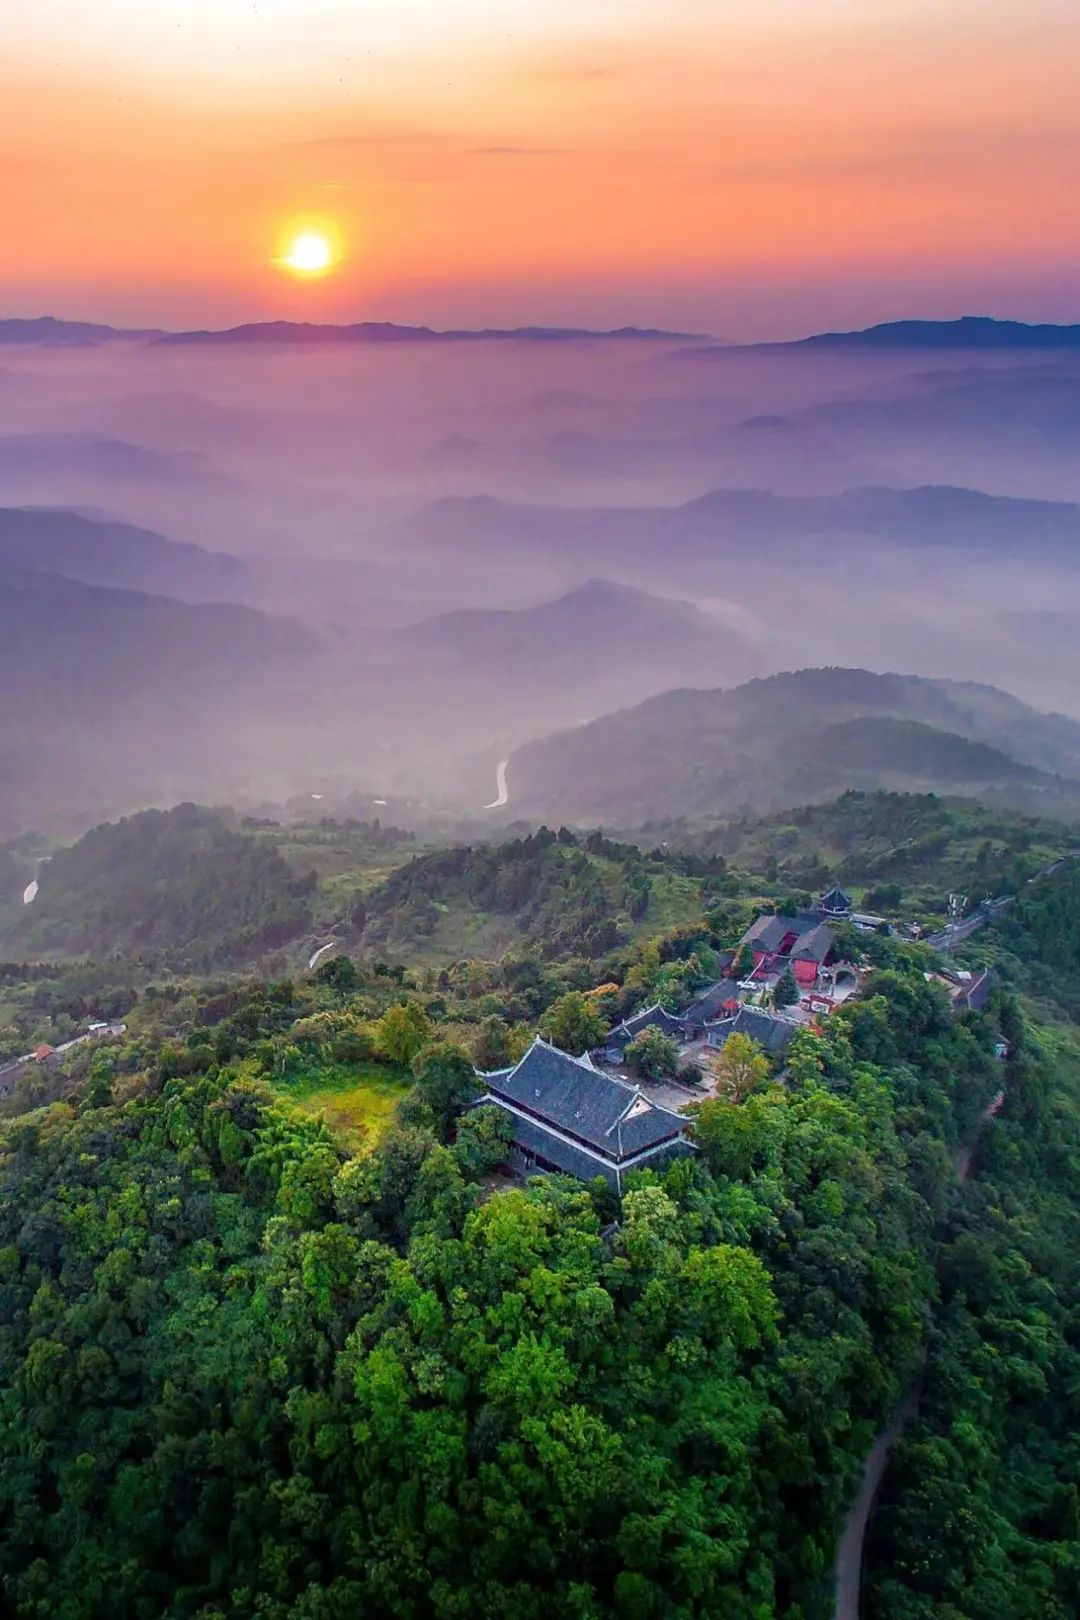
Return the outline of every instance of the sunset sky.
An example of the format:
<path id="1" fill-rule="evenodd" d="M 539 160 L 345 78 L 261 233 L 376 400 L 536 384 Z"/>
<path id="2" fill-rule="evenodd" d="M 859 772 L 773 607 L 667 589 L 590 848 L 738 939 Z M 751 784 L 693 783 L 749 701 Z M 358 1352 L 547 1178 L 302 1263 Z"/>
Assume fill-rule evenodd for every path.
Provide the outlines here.
<path id="1" fill-rule="evenodd" d="M 389 319 L 468 325 L 536 321 L 678 324 L 735 337 L 798 332 L 907 314 L 989 313 L 1053 319 L 1080 318 L 1080 99 L 1076 94 L 1080 7 L 1072 0 L 531 0 L 8 0 L 0 65 L 0 175 L 5 241 L 0 266 L 0 312 L 177 324 L 225 324 L 248 318 Z M 285 229 L 322 221 L 340 244 L 342 264 L 325 279 L 297 280 L 274 263 Z"/>

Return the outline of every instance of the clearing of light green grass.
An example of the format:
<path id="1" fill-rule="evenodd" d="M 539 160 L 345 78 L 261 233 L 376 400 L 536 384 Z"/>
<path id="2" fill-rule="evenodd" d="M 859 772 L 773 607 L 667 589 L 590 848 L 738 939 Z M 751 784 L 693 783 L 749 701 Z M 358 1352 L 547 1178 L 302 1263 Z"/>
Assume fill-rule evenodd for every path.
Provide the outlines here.
<path id="1" fill-rule="evenodd" d="M 701 882 L 694 878 L 675 873 L 657 873 L 652 876 L 649 905 L 644 918 L 635 926 L 635 934 L 644 935 L 696 921 L 702 913 Z"/>
<path id="2" fill-rule="evenodd" d="M 355 1152 L 368 1149 L 377 1143 L 391 1123 L 397 1105 L 408 1091 L 411 1079 L 406 1069 L 373 1063 L 361 1065 L 331 1065 L 284 1078 L 279 1089 L 296 1105 L 319 1118 Z"/>

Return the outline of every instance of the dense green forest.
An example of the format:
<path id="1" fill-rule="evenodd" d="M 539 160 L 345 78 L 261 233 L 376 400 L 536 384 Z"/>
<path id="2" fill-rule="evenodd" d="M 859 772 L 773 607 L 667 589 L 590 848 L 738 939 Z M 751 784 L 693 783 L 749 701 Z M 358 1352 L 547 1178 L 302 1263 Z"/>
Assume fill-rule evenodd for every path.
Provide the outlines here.
<path id="1" fill-rule="evenodd" d="M 40 892 L 30 908 L 18 903 L 31 870 L 23 853 L 0 850 L 0 880 L 8 872 L 7 902 L 0 886 L 0 961 L 120 957 L 155 970 L 206 972 L 260 961 L 269 976 L 302 966 L 314 942 L 337 936 L 350 950 L 448 964 L 463 957 L 494 959 L 532 945 L 547 957 L 597 957 L 635 937 L 693 921 L 721 896 L 803 903 L 838 880 L 847 885 L 860 905 L 933 926 L 943 918 L 950 892 L 965 892 L 973 904 L 985 896 L 1017 892 L 1032 875 L 1080 842 L 1080 835 L 1054 821 L 1040 821 L 925 795 L 849 792 L 830 804 L 797 809 L 766 819 L 750 817 L 694 824 L 678 821 L 652 824 L 620 838 L 540 828 L 498 841 L 435 847 L 400 828 L 359 821 L 278 822 L 185 805 L 167 813 L 149 812 L 94 830 L 42 866 Z"/>
<path id="2" fill-rule="evenodd" d="M 949 891 L 965 891 L 973 898 L 1017 892 L 1026 881 L 1065 850 L 1080 846 L 1080 833 L 1053 820 L 1028 818 L 927 794 L 849 791 L 831 803 L 799 807 L 771 817 L 750 816 L 699 822 L 677 820 L 653 823 L 640 830 L 639 838 L 707 856 L 722 855 L 733 868 L 764 874 L 764 878 L 802 890 L 819 890 L 840 879 L 870 909 L 881 907 L 930 920 L 943 912 Z"/>
<path id="3" fill-rule="evenodd" d="M 571 1048 L 652 1000 L 685 1006 L 763 899 L 784 906 L 796 881 L 787 829 L 822 846 L 825 825 L 793 812 L 776 838 L 744 824 L 735 851 L 548 833 L 410 858 L 407 841 L 360 834 L 383 869 L 364 887 L 343 870 L 345 833 L 325 827 L 321 883 L 345 883 L 354 908 L 342 951 L 291 977 L 144 973 L 134 962 L 8 964 L 0 988 L 23 1033 L 115 994 L 129 1033 L 22 1078 L 0 1096 L 0 1588 L 16 1620 L 404 1617 L 533 1616 L 826 1620 L 837 1536 L 873 1439 L 926 1364 L 920 1417 L 897 1449 L 871 1539 L 867 1596 L 875 1620 L 1071 1617 L 1080 1605 L 1077 1506 L 1080 1045 L 1066 1018 L 1080 931 L 1080 887 L 1072 864 L 1027 883 L 1054 855 L 1040 827 L 874 794 L 839 801 L 871 863 L 886 842 L 941 841 L 895 883 L 924 897 L 966 864 L 1023 887 L 1015 907 L 966 947 L 969 966 L 993 960 L 1003 983 L 984 1013 L 954 1014 L 926 946 L 873 935 L 849 942 L 874 968 L 863 995 L 790 1043 L 782 1081 L 763 1063 L 745 1100 L 707 1099 L 695 1111 L 696 1156 L 634 1177 L 620 1204 L 606 1184 L 505 1177 L 502 1115 L 466 1108 L 477 1094 L 472 1069 L 514 1061 L 538 1026 Z M 510 944 L 497 958 L 395 949 L 468 908 L 514 922 Z M 302 899 L 308 835 L 265 826 L 227 831 L 282 865 Z M 982 1132 L 975 1175 L 957 1192 L 954 1157 Z M 206 926 L 218 950 L 221 911 L 209 908 Z"/>
<path id="4" fill-rule="evenodd" d="M 655 849 L 646 855 L 636 844 L 613 841 L 597 831 L 580 837 L 571 831 L 543 829 L 497 845 L 468 846 L 421 855 L 389 876 L 369 898 L 363 942 L 368 947 L 417 952 L 439 933 L 459 944 L 463 918 L 487 918 L 503 931 L 494 937 L 509 941 L 523 938 L 549 957 L 582 956 L 593 959 L 623 943 L 661 908 L 678 905 L 681 884 L 687 918 L 700 913 L 703 898 L 724 888 L 725 860 Z"/>
<path id="5" fill-rule="evenodd" d="M 872 1529 L 868 1612 L 873 1620 L 937 1620 L 938 1616 L 1063 1620 L 1080 1612 L 1080 1037 L 1066 1017 L 1077 1005 L 1073 983 L 1080 944 L 1080 885 L 1074 868 L 1035 884 L 1003 926 L 1002 966 L 1019 957 L 1022 978 L 1038 986 L 1045 1022 L 1037 1030 L 1009 1015 L 1005 1025 L 1012 1044 L 1005 1105 L 980 1148 L 978 1172 L 948 1209 L 938 1253 L 939 1290 L 918 1417 L 899 1446 Z"/>
<path id="6" fill-rule="evenodd" d="M 81 1097 L 8 1124 L 5 1144 L 2 1375 L 8 1392 L 1 1562 L 17 1614 L 232 1614 L 589 1612 L 779 1614 L 823 1612 L 834 1527 L 863 1449 L 915 1363 L 931 1287 L 933 1205 L 947 1197 L 950 1147 L 971 1125 L 998 1081 L 988 1030 L 956 1022 L 921 976 L 882 972 L 877 996 L 801 1044 L 788 1087 L 770 1087 L 746 1103 L 702 1106 L 699 1161 L 639 1179 L 613 1232 L 610 1193 L 549 1179 L 485 1198 L 483 1178 L 501 1152 L 480 1114 L 457 1127 L 445 1093 L 455 1049 L 421 1053 L 409 1113 L 367 1157 L 351 1158 L 326 1127 L 298 1114 L 265 1083 L 291 1033 L 238 1043 L 227 1062 L 198 1042 L 180 1064 L 167 1047 L 139 1074 L 93 1069 Z M 290 1023 L 288 990 L 271 995 L 261 1028 Z"/>
<path id="7" fill-rule="evenodd" d="M 700 880 L 723 876 L 724 860 L 656 848 L 647 855 L 634 843 L 544 829 L 499 843 L 425 849 L 406 831 L 373 823 L 281 824 L 183 804 L 170 812 L 149 811 L 93 830 L 71 847 L 58 850 L 43 867 L 39 894 L 31 907 L 18 903 L 29 872 L 12 857 L 8 905 L 0 905 L 0 960 L 116 955 L 185 972 L 263 960 L 329 931 L 361 949 L 418 959 L 500 954 L 524 941 L 533 942 L 548 956 L 598 955 L 649 925 L 699 915 L 702 895 Z"/>
<path id="8" fill-rule="evenodd" d="M 0 921 L 5 956 L 44 957 L 53 952 L 141 955 L 200 970 L 224 961 L 248 959 L 295 936 L 308 923 L 315 878 L 294 875 L 280 853 L 231 828 L 220 816 L 192 805 L 182 805 L 168 812 L 147 811 L 89 832 L 74 846 L 56 851 L 42 872 L 40 891 L 32 906 L 11 909 Z"/>

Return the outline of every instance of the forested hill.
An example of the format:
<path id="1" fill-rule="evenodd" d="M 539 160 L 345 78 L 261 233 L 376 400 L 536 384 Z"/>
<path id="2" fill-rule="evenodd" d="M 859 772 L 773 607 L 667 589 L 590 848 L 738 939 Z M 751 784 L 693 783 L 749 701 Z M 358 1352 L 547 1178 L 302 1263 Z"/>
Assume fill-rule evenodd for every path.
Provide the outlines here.
<path id="1" fill-rule="evenodd" d="M 490 846 L 463 847 L 429 853 L 398 869 L 369 897 L 362 943 L 369 948 L 405 952 L 472 939 L 474 948 L 528 940 L 550 957 L 576 955 L 595 959 L 625 940 L 646 915 L 655 894 L 671 876 L 684 872 L 723 874 L 723 860 L 647 857 L 635 845 L 615 842 L 596 832 L 578 838 L 570 829 L 541 829 L 535 834 Z"/>
<path id="2" fill-rule="evenodd" d="M 39 865 L 23 847 L 0 849 L 0 961 L 93 959 L 138 962 L 150 971 L 205 972 L 262 961 L 272 973 L 306 961 L 315 945 L 336 938 L 356 953 L 408 963 L 500 958 L 529 947 L 551 961 L 575 956 L 595 961 L 635 937 L 696 919 L 721 892 L 802 906 L 837 881 L 852 886 L 870 910 L 886 907 L 930 928 L 940 926 L 951 890 L 973 897 L 1014 893 L 1032 876 L 1080 841 L 1066 826 L 925 795 L 850 792 L 827 804 L 790 809 L 776 816 L 653 822 L 628 837 L 543 828 L 498 842 L 434 847 L 399 829 L 366 821 L 279 822 L 186 805 L 102 825 Z M 33 905 L 23 906 L 21 894 L 36 870 L 41 881 Z"/>
<path id="3" fill-rule="evenodd" d="M 1028 818 L 924 794 L 852 791 L 826 803 L 789 808 L 769 817 L 746 814 L 729 818 L 669 819 L 646 824 L 634 834 L 645 846 L 663 844 L 704 860 L 724 859 L 732 868 L 761 875 L 787 889 L 824 892 L 835 882 L 862 889 L 865 909 L 934 907 L 952 890 L 982 897 L 1016 893 L 1032 878 L 1071 848 L 1080 847 L 1080 831 L 1051 818 Z"/>
<path id="4" fill-rule="evenodd" d="M 604 1182 L 507 1177 L 503 1116 L 478 1108 L 475 1070 L 512 1062 L 539 1027 L 573 1051 L 653 999 L 682 1006 L 743 926 L 752 884 L 717 865 L 699 878 L 697 921 L 625 938 L 591 958 L 540 944 L 595 874 L 670 878 L 667 861 L 714 861 L 550 834 L 406 862 L 375 887 L 364 925 L 426 905 L 505 907 L 534 931 L 501 961 L 387 962 L 363 946 L 271 983 L 228 976 L 149 987 L 119 1040 L 80 1048 L 63 1066 L 35 1065 L 0 1100 L 0 1582 L 12 1620 L 169 1617 L 233 1620 L 504 1620 L 829 1620 L 834 1546 L 870 1446 L 928 1357 L 923 1415 L 898 1454 L 868 1569 L 873 1620 L 1073 1620 L 1079 1605 L 1075 1471 L 1080 1361 L 1074 1322 L 1080 1263 L 1074 1184 L 1080 1164 L 1080 1051 L 1063 1002 L 1080 938 L 1080 883 L 1070 862 L 1029 884 L 1005 923 L 976 937 L 967 961 L 995 960 L 1003 983 L 983 1012 L 955 1012 L 928 946 L 851 930 L 845 945 L 868 971 L 862 994 L 790 1041 L 782 1081 L 766 1061 L 736 1091 L 699 1102 L 693 1157 L 630 1177 L 621 1201 Z M 930 836 L 935 806 L 851 799 L 835 811 L 872 846 L 906 826 Z M 147 825 L 222 837 L 220 821 L 185 806 Z M 996 841 L 1002 857 L 1043 859 L 1034 831 L 1011 826 Z M 954 1156 L 982 1136 L 973 1179 L 958 1191 Z M 286 830 L 225 831 L 266 856 Z M 991 829 L 970 819 L 957 831 L 957 862 Z M 823 835 L 811 811 L 802 838 Z"/>
<path id="5" fill-rule="evenodd" d="M 142 957 L 202 970 L 224 962 L 248 960 L 296 936 L 308 922 L 315 877 L 297 877 L 277 851 L 231 828 L 217 814 L 189 804 L 166 812 L 150 811 L 92 830 L 74 845 L 54 854 L 43 871 L 39 893 L 32 906 L 22 906 L 14 894 L 0 913 L 0 954 L 13 958 L 88 953 Z"/>
<path id="6" fill-rule="evenodd" d="M 1043 1620 L 1080 1614 L 1080 1347 L 1076 1303 L 1080 1296 L 1080 1009 L 1080 870 L 1072 863 L 1029 885 L 1002 924 L 1000 944 L 990 941 L 981 948 L 1039 1010 L 1040 1027 L 1008 1021 L 1012 1049 L 1005 1075 L 1005 1105 L 981 1146 L 976 1175 L 952 1203 L 942 1227 L 937 1266 L 939 1291 L 917 1419 L 897 1448 L 869 1540 L 865 1613 L 869 1620 L 913 1620 L 933 1616 Z"/>
<path id="7" fill-rule="evenodd" d="M 847 789 L 948 793 L 1031 812 L 1080 817 L 1080 724 L 1058 715 L 1043 715 L 993 687 L 854 669 L 819 668 L 775 675 L 726 690 L 674 690 L 591 722 L 523 746 L 510 759 L 509 782 L 513 813 L 540 817 L 554 813 L 621 827 L 660 817 L 720 815 L 828 800 Z"/>
<path id="8" fill-rule="evenodd" d="M 948 1198 L 951 1146 L 968 1133 L 999 1082 L 989 1022 L 956 1022 L 920 972 L 881 973 L 878 992 L 791 1055 L 789 1085 L 701 1109 L 697 1159 L 639 1179 L 618 1209 L 605 1189 L 546 1179 L 489 1194 L 487 1176 L 504 1151 L 493 1119 L 456 1119 L 471 1072 L 446 1045 L 419 1056 L 413 1093 L 375 1151 L 355 1159 L 329 1129 L 274 1098 L 320 1037 L 320 1009 L 340 1020 L 341 989 L 272 987 L 190 1041 L 94 1065 L 83 1097 L 9 1126 L 3 1159 L 0 1369 L 10 1394 L 0 1446 L 0 1565 L 14 1615 L 217 1614 L 275 1620 L 360 1613 L 382 1616 L 716 1615 L 755 1620 L 827 1613 L 830 1547 L 864 1449 L 915 1364 L 933 1290 L 933 1217 Z"/>

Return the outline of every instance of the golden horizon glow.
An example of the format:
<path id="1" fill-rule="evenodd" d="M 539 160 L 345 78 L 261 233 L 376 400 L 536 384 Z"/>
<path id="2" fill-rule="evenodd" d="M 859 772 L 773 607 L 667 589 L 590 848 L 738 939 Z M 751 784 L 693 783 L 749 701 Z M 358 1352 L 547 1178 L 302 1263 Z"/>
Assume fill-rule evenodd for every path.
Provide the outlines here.
<path id="1" fill-rule="evenodd" d="M 1080 161 L 1080 106 L 1074 85 L 1080 17 L 1075 1 L 882 0 L 871 8 L 851 0 L 687 0 L 674 9 L 656 0 L 524 0 L 510 9 L 491 0 L 329 0 L 315 29 L 305 0 L 196 0 L 156 5 L 130 0 L 49 0 L 48 5 L 7 7 L 0 182 L 6 217 L 19 220 L 19 250 L 0 263 L 0 312 L 43 309 L 124 323 L 209 325 L 314 312 L 327 321 L 365 312 L 436 325 L 646 323 L 741 335 L 798 335 L 815 327 L 975 309 L 1033 319 L 1074 319 L 1080 231 L 1074 180 Z M 328 242 L 324 250 L 294 245 L 307 231 Z"/>

